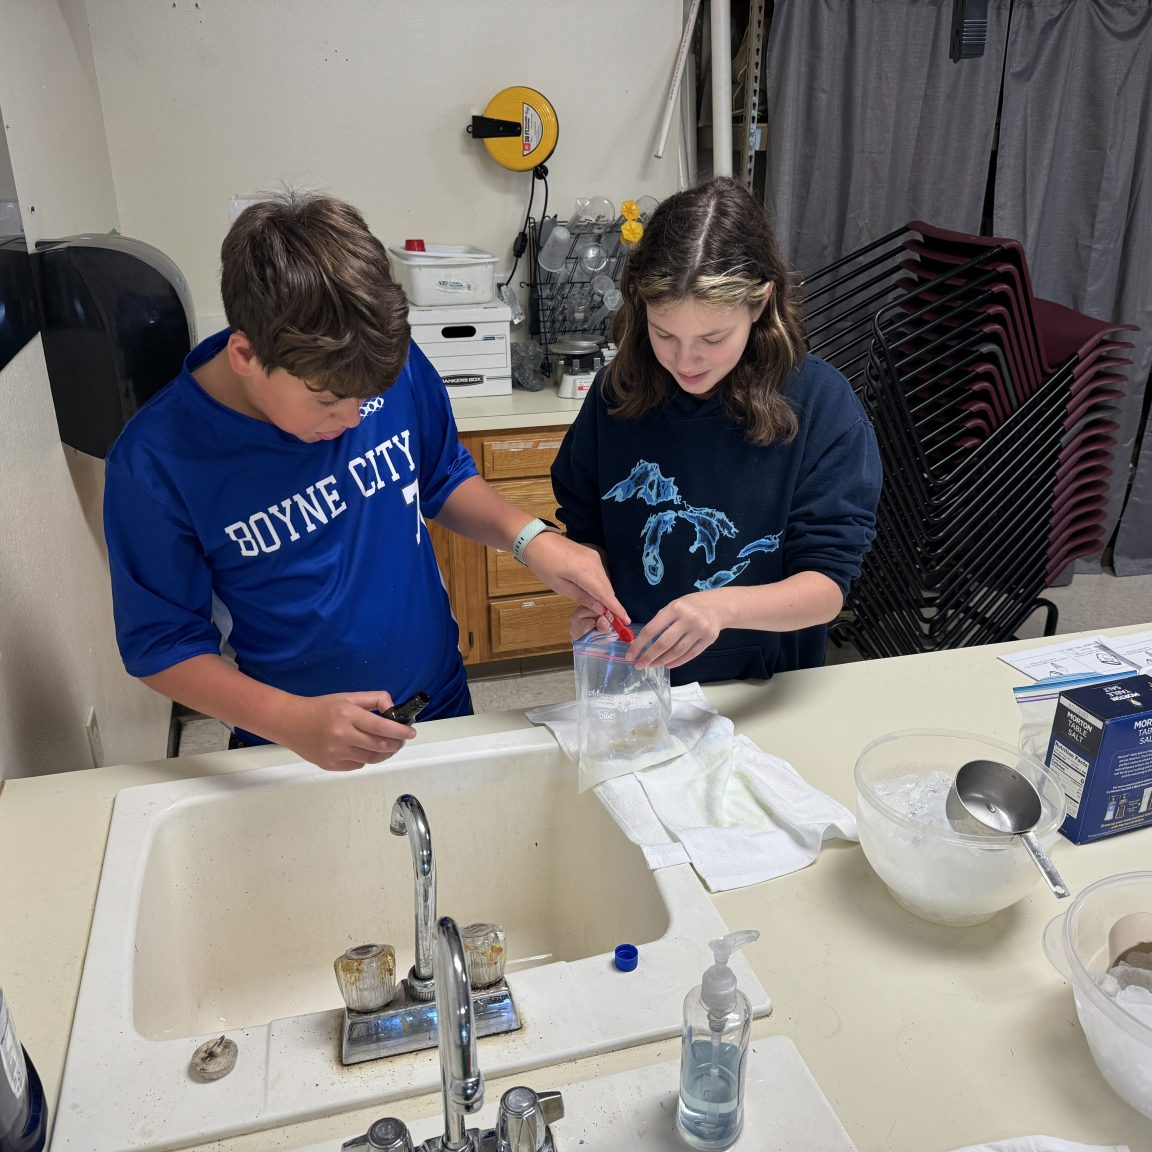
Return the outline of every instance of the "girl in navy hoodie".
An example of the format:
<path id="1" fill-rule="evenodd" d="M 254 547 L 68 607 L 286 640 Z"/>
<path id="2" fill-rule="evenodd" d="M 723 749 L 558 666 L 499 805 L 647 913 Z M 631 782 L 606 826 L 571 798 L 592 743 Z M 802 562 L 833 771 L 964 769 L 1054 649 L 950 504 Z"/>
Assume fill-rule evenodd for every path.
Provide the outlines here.
<path id="1" fill-rule="evenodd" d="M 554 491 L 569 538 L 601 549 L 619 598 L 635 621 L 646 621 L 629 649 L 638 665 L 669 666 L 674 684 L 768 677 L 776 672 L 823 664 L 828 623 L 836 617 L 873 537 L 882 473 L 873 429 L 846 378 L 828 363 L 806 353 L 793 292 L 765 210 L 737 181 L 722 177 L 669 197 L 657 208 L 625 265 L 613 334 L 619 353 L 599 375 L 567 434 L 551 472 Z M 571 619 L 573 636 L 611 626 L 607 618 L 579 608 Z"/>

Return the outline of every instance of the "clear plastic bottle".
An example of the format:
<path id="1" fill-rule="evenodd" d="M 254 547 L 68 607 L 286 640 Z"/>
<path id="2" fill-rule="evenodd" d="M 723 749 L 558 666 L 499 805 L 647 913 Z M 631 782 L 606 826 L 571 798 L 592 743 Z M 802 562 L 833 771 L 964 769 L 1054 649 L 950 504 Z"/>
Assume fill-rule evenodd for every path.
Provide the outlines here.
<path id="1" fill-rule="evenodd" d="M 714 1152 L 731 1147 L 742 1133 L 744 1113 L 744 1082 L 752 1014 L 749 999 L 738 989 L 736 979 L 727 962 L 732 952 L 759 938 L 758 930 L 746 930 L 728 934 L 709 943 L 715 962 L 703 974 L 702 982 L 686 995 L 684 1010 L 677 1130 L 686 1143 L 705 1152 Z"/>
<path id="2" fill-rule="evenodd" d="M 47 1112 L 42 1087 L 34 1067 L 19 1043 L 3 994 L 0 988 L 0 1152 L 41 1152 L 45 1145 Z"/>

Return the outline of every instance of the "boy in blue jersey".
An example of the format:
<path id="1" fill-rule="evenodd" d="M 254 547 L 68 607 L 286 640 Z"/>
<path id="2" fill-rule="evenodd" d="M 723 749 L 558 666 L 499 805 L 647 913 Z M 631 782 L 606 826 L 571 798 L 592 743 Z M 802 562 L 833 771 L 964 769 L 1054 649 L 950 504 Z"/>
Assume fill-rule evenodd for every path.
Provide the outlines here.
<path id="1" fill-rule="evenodd" d="M 105 513 L 118 644 L 127 670 L 163 695 L 231 724 L 242 743 L 277 742 L 326 770 L 348 770 L 389 758 L 416 733 L 378 713 L 422 690 L 432 698 L 423 718 L 466 714 L 472 710 L 454 621 L 426 527 L 429 519 L 485 545 L 508 549 L 551 588 L 597 613 L 623 614 L 597 554 L 504 501 L 480 476 L 458 437 L 443 381 L 410 338 L 405 297 L 390 277 L 385 250 L 354 208 L 328 196 L 290 194 L 249 207 L 235 222 L 222 246 L 222 295 L 229 327 L 193 348 L 180 375 L 133 417 L 107 455 Z"/>
<path id="2" fill-rule="evenodd" d="M 646 621 L 629 649 L 639 666 L 666 665 L 674 683 L 756 678 L 824 663 L 828 622 L 836 617 L 873 537 L 882 471 L 873 429 L 847 381 L 834 367 L 806 353 L 791 286 L 763 205 L 731 178 L 718 178 L 670 197 L 657 208 L 625 265 L 621 283 L 623 303 L 613 325 L 619 352 L 599 376 L 563 442 L 551 473 L 560 516 L 571 538 L 602 550 L 618 594 L 636 620 Z M 573 617 L 573 636 L 610 624 L 593 610 L 581 606 Z"/>

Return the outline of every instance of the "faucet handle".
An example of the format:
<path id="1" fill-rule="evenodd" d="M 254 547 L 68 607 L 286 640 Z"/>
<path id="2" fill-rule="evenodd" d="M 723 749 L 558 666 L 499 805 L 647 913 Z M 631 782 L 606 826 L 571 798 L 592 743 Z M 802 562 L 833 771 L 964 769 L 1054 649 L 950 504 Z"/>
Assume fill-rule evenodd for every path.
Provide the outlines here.
<path id="1" fill-rule="evenodd" d="M 334 961 L 334 969 L 339 989 L 349 1011 L 364 1013 L 380 1010 L 394 999 L 396 991 L 395 973 L 396 969 L 395 952 L 391 945 L 366 944 L 350 948 Z"/>
<path id="2" fill-rule="evenodd" d="M 565 1116 L 565 1109 L 561 1091 L 547 1091 L 536 1094 L 546 1123 L 549 1127 Z"/>
<path id="3" fill-rule="evenodd" d="M 518 1086 L 505 1092 L 500 1100 L 495 1130 L 497 1152 L 542 1152 L 548 1142 L 548 1128 L 550 1123 L 561 1118 L 565 1114 L 560 1092 L 537 1093 L 528 1087 Z"/>
<path id="4" fill-rule="evenodd" d="M 407 1126 L 399 1119 L 392 1117 L 385 1117 L 373 1123 L 366 1134 L 343 1143 L 341 1147 L 343 1152 L 361 1151 L 366 1152 L 414 1152 L 414 1146 Z"/>
<path id="5" fill-rule="evenodd" d="M 412 1140 L 407 1126 L 397 1118 L 385 1117 L 375 1122 L 369 1129 L 367 1135 L 368 1142 L 367 1147 L 372 1152 L 414 1152 Z"/>

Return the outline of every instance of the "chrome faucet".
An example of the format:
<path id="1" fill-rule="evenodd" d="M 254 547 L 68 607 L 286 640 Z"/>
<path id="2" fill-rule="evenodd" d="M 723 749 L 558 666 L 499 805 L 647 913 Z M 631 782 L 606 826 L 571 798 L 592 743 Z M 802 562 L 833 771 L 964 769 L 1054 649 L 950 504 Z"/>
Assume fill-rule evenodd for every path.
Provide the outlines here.
<path id="1" fill-rule="evenodd" d="M 435 1047 L 438 1042 L 437 983 L 434 962 L 436 919 L 436 867 L 429 824 L 422 803 L 412 794 L 402 794 L 394 801 L 388 826 L 394 835 L 408 837 L 412 857 L 415 901 L 415 961 L 407 977 L 401 982 L 394 982 L 394 951 L 390 945 L 361 945 L 351 948 L 335 961 L 337 978 L 346 1006 L 341 1023 L 341 1060 L 345 1065 Z M 498 973 L 495 982 L 481 981 L 471 995 L 471 1024 L 476 1036 L 487 1036 L 516 1030 L 522 1025 L 508 984 Z M 468 987 L 467 967 L 463 968 L 466 994 Z"/>
<path id="2" fill-rule="evenodd" d="M 494 1129 L 467 1128 L 466 1118 L 483 1106 L 484 1080 L 478 1065 L 472 1000 L 463 944 L 455 920 L 442 916 L 436 924 L 434 957 L 436 1012 L 439 1024 L 439 1051 L 444 1117 L 444 1134 L 424 1141 L 417 1152 L 554 1152 L 555 1146 L 549 1125 L 565 1115 L 560 1092 L 539 1093 L 521 1085 L 508 1090 L 500 1100 Z M 386 1117 L 373 1124 L 365 1135 L 345 1142 L 342 1147 L 349 1152 L 357 1148 L 373 1152 L 416 1152 L 406 1125 L 395 1117 Z"/>
<path id="3" fill-rule="evenodd" d="M 466 1126 L 466 1117 L 480 1109 L 484 1096 L 484 1081 L 478 1066 L 471 994 L 463 946 L 458 927 L 450 917 L 440 917 L 436 927 L 435 958 L 435 997 L 439 1029 L 439 1052 L 445 1125 L 445 1134 L 431 1152 L 459 1152 L 473 1147 Z"/>
<path id="4" fill-rule="evenodd" d="M 415 917 L 415 959 L 405 983 L 414 999 L 422 1001 L 431 1001 L 435 994 L 433 962 L 433 933 L 436 915 L 436 869 L 429 826 L 423 807 L 418 799 L 410 794 L 403 794 L 394 801 L 390 821 L 390 831 L 395 836 L 408 836 L 413 862 Z"/>

